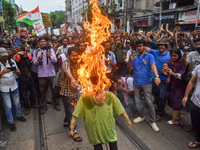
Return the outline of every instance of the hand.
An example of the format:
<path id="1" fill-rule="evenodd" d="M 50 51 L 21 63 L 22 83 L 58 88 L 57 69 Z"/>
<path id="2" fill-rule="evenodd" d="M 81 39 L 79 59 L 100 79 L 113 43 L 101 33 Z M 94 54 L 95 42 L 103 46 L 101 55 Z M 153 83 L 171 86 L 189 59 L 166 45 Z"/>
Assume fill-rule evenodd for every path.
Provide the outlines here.
<path id="1" fill-rule="evenodd" d="M 149 37 L 154 33 L 151 31 L 147 33 L 148 38 Z"/>
<path id="2" fill-rule="evenodd" d="M 132 34 L 134 34 L 134 30 L 132 30 Z"/>
<path id="3" fill-rule="evenodd" d="M 160 30 L 162 33 L 164 30 L 163 25 L 162 23 Z"/>
<path id="4" fill-rule="evenodd" d="M 10 72 L 12 71 L 10 69 L 6 69 L 9 67 L 5 67 L 7 68 L 4 68 L 3 72 L 2 70 L 3 74 Z"/>
<path id="5" fill-rule="evenodd" d="M 132 61 L 136 59 L 137 58 L 136 55 L 130 55 L 130 60 Z"/>
<path id="6" fill-rule="evenodd" d="M 170 83 L 170 79 L 171 80 L 169 76 L 166 81 L 166 83 Z"/>
<path id="7" fill-rule="evenodd" d="M 71 86 L 75 89 L 76 88 L 76 84 L 78 84 L 78 82 L 74 79 L 72 79 L 71 82 Z"/>
<path id="8" fill-rule="evenodd" d="M 187 32 L 183 32 L 184 35 L 188 38 L 190 38 L 190 34 Z"/>
<path id="9" fill-rule="evenodd" d="M 51 56 L 49 52 L 46 52 L 46 56 L 50 58 L 51 58 Z"/>
<path id="10" fill-rule="evenodd" d="M 62 51 L 60 50 L 58 50 L 58 55 L 61 55 L 62 53 Z"/>
<path id="11" fill-rule="evenodd" d="M 174 29 L 174 31 L 175 33 L 179 31 L 180 30 L 180 26 L 176 26 Z"/>
<path id="12" fill-rule="evenodd" d="M 189 98 L 185 97 L 182 99 L 182 102 L 183 106 L 186 106 L 186 103 L 188 99 Z"/>
<path id="13" fill-rule="evenodd" d="M 20 51 L 20 47 L 14 47 L 13 51 L 14 53 L 15 54 L 19 52 Z"/>
<path id="14" fill-rule="evenodd" d="M 23 55 L 26 53 L 24 51 L 20 51 L 16 54 Z"/>
<path id="15" fill-rule="evenodd" d="M 127 57 L 126 55 L 123 55 L 123 56 L 124 61 Z"/>
<path id="16" fill-rule="evenodd" d="M 15 72 L 17 75 L 20 75 L 20 70 L 17 68 Z"/>
<path id="17" fill-rule="evenodd" d="M 38 58 L 38 60 L 43 59 L 43 56 L 45 55 L 41 54 Z"/>
<path id="18" fill-rule="evenodd" d="M 161 81 L 159 77 L 155 77 L 154 81 L 158 87 L 160 85 Z"/>
<path id="19" fill-rule="evenodd" d="M 166 31 L 170 31 L 167 29 L 169 28 L 169 24 L 166 24 Z"/>
<path id="20" fill-rule="evenodd" d="M 31 61 L 32 65 L 34 62 L 33 58 Z"/>
<path id="21" fill-rule="evenodd" d="M 167 72 L 171 75 L 173 73 L 171 69 L 169 68 L 168 67 Z"/>

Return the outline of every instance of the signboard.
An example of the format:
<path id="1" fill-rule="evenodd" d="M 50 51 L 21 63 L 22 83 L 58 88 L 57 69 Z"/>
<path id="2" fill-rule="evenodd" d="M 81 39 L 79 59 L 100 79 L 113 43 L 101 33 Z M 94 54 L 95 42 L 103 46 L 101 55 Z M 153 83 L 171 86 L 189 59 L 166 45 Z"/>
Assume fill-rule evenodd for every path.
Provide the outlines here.
<path id="1" fill-rule="evenodd" d="M 164 24 L 168 24 L 172 26 L 176 25 L 175 24 L 175 12 L 171 13 L 172 12 L 164 14 L 163 12 L 162 17 L 161 23 Z M 154 22 L 157 27 L 159 24 L 159 14 L 158 14 L 154 16 L 155 21 Z"/>
<path id="2" fill-rule="evenodd" d="M 54 35 L 59 36 L 60 36 L 60 30 L 58 29 L 53 29 L 53 31 Z"/>
<path id="3" fill-rule="evenodd" d="M 181 24 L 195 24 L 196 22 L 196 20 L 197 10 L 191 10 L 193 11 L 180 12 L 178 16 L 178 23 Z M 200 20 L 197 22 L 200 23 Z"/>
<path id="4" fill-rule="evenodd" d="M 47 33 L 46 32 L 46 31 L 44 26 L 42 20 L 39 20 L 37 21 L 32 24 L 37 36 L 41 36 Z"/>
<path id="5" fill-rule="evenodd" d="M 146 17 L 141 17 L 133 18 L 134 24 L 138 27 L 144 27 L 153 26 L 154 22 L 154 20 L 153 16 L 150 16 Z"/>
<path id="6" fill-rule="evenodd" d="M 29 34 L 26 27 L 24 27 L 20 29 L 20 35 L 21 35 L 25 36 L 27 40 L 30 40 L 29 35 Z"/>
<path id="7" fill-rule="evenodd" d="M 64 34 L 65 34 L 67 30 L 67 25 L 66 24 L 62 24 L 60 25 L 61 33 Z"/>
<path id="8" fill-rule="evenodd" d="M 43 22 L 45 27 L 52 27 L 52 26 L 49 14 L 47 13 L 41 13 L 42 19 Z"/>

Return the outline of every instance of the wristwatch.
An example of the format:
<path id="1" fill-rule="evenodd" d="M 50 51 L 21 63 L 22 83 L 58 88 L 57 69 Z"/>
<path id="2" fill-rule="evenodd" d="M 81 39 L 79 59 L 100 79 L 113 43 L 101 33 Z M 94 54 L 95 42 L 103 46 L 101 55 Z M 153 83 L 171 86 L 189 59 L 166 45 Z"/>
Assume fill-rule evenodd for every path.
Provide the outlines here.
<path id="1" fill-rule="evenodd" d="M 159 75 L 155 75 L 155 76 L 159 78 Z"/>

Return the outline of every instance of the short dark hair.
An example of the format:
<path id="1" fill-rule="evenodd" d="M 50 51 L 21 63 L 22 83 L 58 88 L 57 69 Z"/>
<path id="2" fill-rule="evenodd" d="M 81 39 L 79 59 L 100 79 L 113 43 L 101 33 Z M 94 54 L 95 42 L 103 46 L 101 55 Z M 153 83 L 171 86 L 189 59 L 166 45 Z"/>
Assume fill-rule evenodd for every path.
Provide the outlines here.
<path id="1" fill-rule="evenodd" d="M 66 39 L 68 42 L 68 38 L 66 37 L 65 37 L 64 38 L 63 37 L 61 41 L 62 43 L 65 38 Z"/>
<path id="2" fill-rule="evenodd" d="M 71 55 L 72 51 L 74 51 L 78 53 L 79 52 L 77 47 L 70 47 L 68 50 L 68 55 Z"/>
<path id="3" fill-rule="evenodd" d="M 136 45 L 143 44 L 145 46 L 146 45 L 146 41 L 144 39 L 140 39 L 135 42 Z"/>
<path id="4" fill-rule="evenodd" d="M 21 39 L 25 39 L 27 38 L 23 35 L 21 35 L 20 37 Z"/>
<path id="5" fill-rule="evenodd" d="M 47 41 L 46 36 L 41 36 L 40 38 L 39 36 L 39 41 L 43 40 Z"/>
<path id="6" fill-rule="evenodd" d="M 76 44 L 78 48 L 81 44 L 82 43 L 86 44 L 85 43 L 83 40 L 81 40 Z"/>
<path id="7" fill-rule="evenodd" d="M 38 43 L 38 42 L 39 41 L 36 40 L 32 41 L 32 44 L 33 48 L 36 48 Z"/>

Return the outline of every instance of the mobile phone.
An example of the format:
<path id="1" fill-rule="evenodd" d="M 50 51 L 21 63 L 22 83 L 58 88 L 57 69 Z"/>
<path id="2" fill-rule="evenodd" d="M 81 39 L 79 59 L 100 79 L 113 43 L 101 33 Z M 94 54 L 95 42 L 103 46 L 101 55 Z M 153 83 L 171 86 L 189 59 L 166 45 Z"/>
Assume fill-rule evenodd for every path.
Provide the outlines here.
<path id="1" fill-rule="evenodd" d="M 6 68 L 12 71 L 15 71 L 16 69 L 16 67 L 9 67 L 11 68 Z"/>

